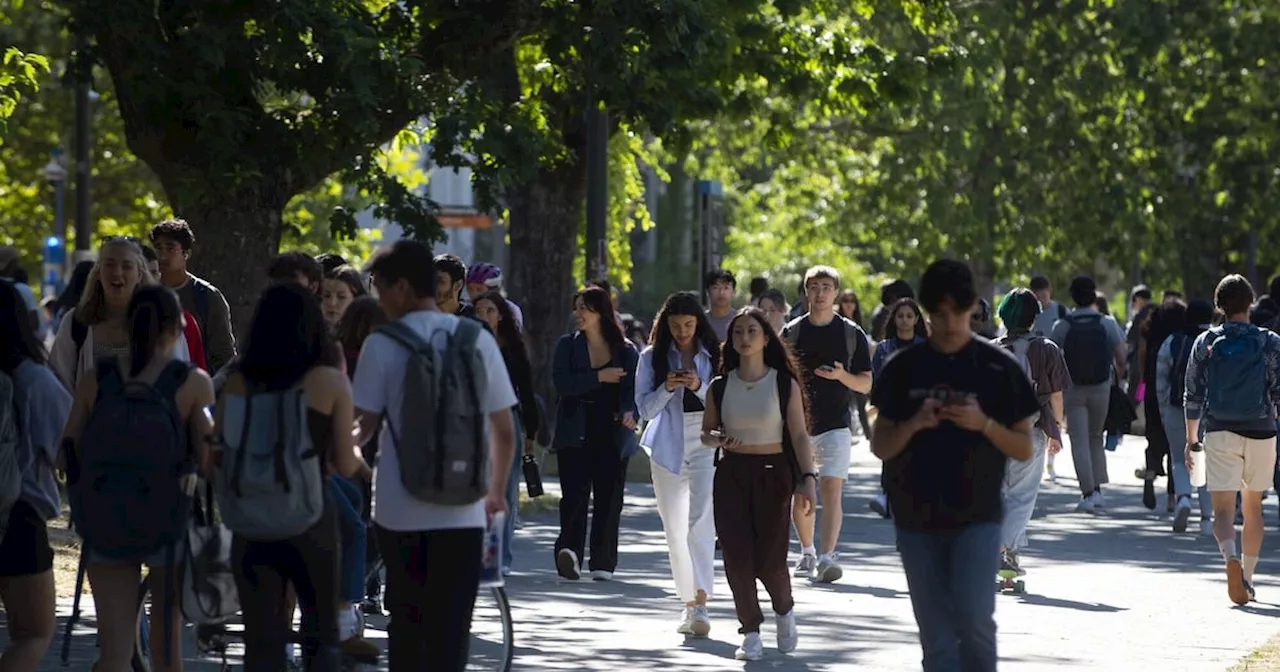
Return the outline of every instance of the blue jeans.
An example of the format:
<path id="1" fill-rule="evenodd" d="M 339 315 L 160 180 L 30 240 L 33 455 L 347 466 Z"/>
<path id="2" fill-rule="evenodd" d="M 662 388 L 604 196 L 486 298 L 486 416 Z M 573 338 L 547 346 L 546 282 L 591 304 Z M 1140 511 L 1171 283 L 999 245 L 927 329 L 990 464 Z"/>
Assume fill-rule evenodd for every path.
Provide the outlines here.
<path id="1" fill-rule="evenodd" d="M 502 568 L 507 569 L 511 568 L 513 563 L 512 544 L 519 503 L 519 489 L 522 479 L 522 461 L 524 438 L 518 413 L 513 410 L 513 420 L 515 435 L 513 460 L 509 474 L 506 495 L 507 506 L 508 510 L 503 531 L 503 551 Z"/>
<path id="2" fill-rule="evenodd" d="M 999 564 L 1001 525 L 993 522 L 966 526 L 959 529 L 929 532 L 918 532 L 896 529 L 897 545 L 907 580 L 922 647 L 924 672 L 995 672 L 997 665 L 994 580 Z"/>
<path id="3" fill-rule="evenodd" d="M 339 526 L 341 555 L 340 580 L 340 599 L 347 602 L 358 603 L 365 597 L 364 575 L 367 543 L 366 526 L 362 519 L 363 497 L 359 487 L 346 478 L 335 475 L 328 478 L 329 487 L 332 493 Z"/>
<path id="4" fill-rule="evenodd" d="M 1047 437 L 1043 430 L 1034 427 L 1031 431 L 1033 450 L 1032 456 L 1028 461 L 1008 460 L 1002 491 L 1005 513 L 1001 534 L 1001 546 L 1015 551 L 1027 545 L 1026 528 L 1032 517 L 1045 467 L 1047 443 Z"/>
<path id="5" fill-rule="evenodd" d="M 1184 409 L 1162 403 L 1161 410 L 1162 423 L 1170 446 L 1171 478 L 1174 484 L 1175 497 L 1190 497 L 1192 493 L 1190 478 L 1185 462 L 1186 429 Z M 1202 486 L 1198 489 L 1197 496 L 1202 521 L 1212 520 L 1212 506 L 1207 487 Z"/>

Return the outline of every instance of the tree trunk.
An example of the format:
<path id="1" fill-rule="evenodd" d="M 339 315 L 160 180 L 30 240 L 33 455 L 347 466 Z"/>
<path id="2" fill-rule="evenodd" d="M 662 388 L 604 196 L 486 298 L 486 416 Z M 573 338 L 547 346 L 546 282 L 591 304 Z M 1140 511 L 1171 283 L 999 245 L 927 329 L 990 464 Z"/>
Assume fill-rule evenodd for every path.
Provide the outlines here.
<path id="1" fill-rule="evenodd" d="M 582 220 L 585 196 L 586 170 L 582 162 L 570 161 L 553 170 L 540 172 L 527 183 L 508 189 L 505 194 L 510 216 L 511 253 L 509 291 L 512 297 L 522 308 L 525 318 L 524 333 L 530 356 L 537 390 L 550 405 L 555 397 L 551 380 L 551 363 L 557 339 L 565 333 L 571 309 L 571 297 L 575 291 L 573 267 L 576 251 L 579 224 Z"/>
<path id="2" fill-rule="evenodd" d="M 278 252 L 282 229 L 283 202 L 278 199 L 264 199 L 233 194 L 224 200 L 174 208 L 191 225 L 196 240 L 189 263 L 191 272 L 210 281 L 222 292 L 230 306 L 234 333 L 241 339 L 246 333 L 259 295 L 267 283 L 266 270 L 271 258 Z"/>

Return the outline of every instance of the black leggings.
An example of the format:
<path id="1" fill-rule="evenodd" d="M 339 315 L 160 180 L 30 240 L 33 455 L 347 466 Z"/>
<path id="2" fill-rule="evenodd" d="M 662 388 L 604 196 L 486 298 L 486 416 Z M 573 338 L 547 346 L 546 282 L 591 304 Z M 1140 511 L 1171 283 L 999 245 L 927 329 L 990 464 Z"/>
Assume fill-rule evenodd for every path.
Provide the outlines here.
<path id="1" fill-rule="evenodd" d="M 293 584 L 302 615 L 303 661 L 306 670 L 318 672 L 336 672 L 341 669 L 337 606 L 339 590 L 340 549 L 338 524 L 331 507 L 327 506 L 319 522 L 306 532 L 290 539 L 275 541 L 256 541 L 235 537 L 233 544 L 233 567 L 237 567 L 236 583 L 241 605 L 245 636 L 245 652 L 243 668 L 246 672 L 277 672 L 286 668 L 285 648 L 292 640 L 291 628 L 292 616 L 284 613 L 286 584 Z"/>
<path id="2" fill-rule="evenodd" d="M 480 579 L 483 532 L 481 528 L 440 530 L 420 532 L 401 532 L 388 530 L 379 526 L 377 531 L 387 569 L 386 605 L 390 614 L 388 630 L 388 664 L 390 672 L 464 672 L 469 651 L 472 613 Z"/>

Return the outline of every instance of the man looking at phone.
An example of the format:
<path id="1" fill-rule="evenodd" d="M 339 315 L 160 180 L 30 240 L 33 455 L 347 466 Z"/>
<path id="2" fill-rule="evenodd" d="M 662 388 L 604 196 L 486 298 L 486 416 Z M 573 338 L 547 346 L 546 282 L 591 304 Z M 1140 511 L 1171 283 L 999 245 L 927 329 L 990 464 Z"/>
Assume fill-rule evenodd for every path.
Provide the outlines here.
<path id="1" fill-rule="evenodd" d="M 840 285 L 839 272 L 827 266 L 815 266 L 805 273 L 804 288 L 810 311 L 786 325 L 782 333 L 796 353 L 804 376 L 810 402 L 809 430 L 820 476 L 818 489 L 822 507 L 821 554 L 814 544 L 816 516 L 812 509 L 807 513 L 799 506 L 793 507 L 793 519 L 802 548 L 802 555 L 796 566 L 795 576 L 825 583 L 837 581 L 843 575 L 835 551 L 841 529 L 843 488 L 851 462 L 852 435 L 850 431 L 852 392 L 868 393 L 872 383 L 870 354 L 867 336 L 859 326 L 835 312 L 835 304 Z"/>

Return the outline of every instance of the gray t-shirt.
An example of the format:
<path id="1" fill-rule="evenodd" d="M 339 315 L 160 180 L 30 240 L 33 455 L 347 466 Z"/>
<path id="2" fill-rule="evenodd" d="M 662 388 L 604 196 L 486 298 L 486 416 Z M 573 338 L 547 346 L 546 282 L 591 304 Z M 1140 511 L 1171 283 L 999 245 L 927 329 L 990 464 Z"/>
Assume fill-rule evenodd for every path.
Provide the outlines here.
<path id="1" fill-rule="evenodd" d="M 1057 302 L 1050 301 L 1048 306 L 1043 308 L 1032 325 L 1032 333 L 1046 338 L 1050 337 L 1055 323 L 1067 313 Z"/>
<path id="2" fill-rule="evenodd" d="M 1125 343 L 1125 335 L 1122 328 L 1112 316 L 1103 316 L 1102 323 L 1107 333 L 1108 339 L 1107 346 L 1113 352 L 1116 347 Z M 1071 325 L 1068 320 L 1057 320 L 1048 338 L 1061 347 L 1065 346 L 1065 340 Z M 1070 312 L 1070 317 L 1076 317 L 1099 314 L 1096 309 L 1089 307 L 1082 307 Z M 1107 360 L 1111 363 L 1111 368 L 1114 369 L 1114 359 L 1109 351 Z"/>
<path id="3" fill-rule="evenodd" d="M 712 327 L 718 338 L 723 344 L 727 339 L 727 330 L 736 312 L 731 311 L 723 317 L 715 317 L 708 310 L 707 317 Z"/>

